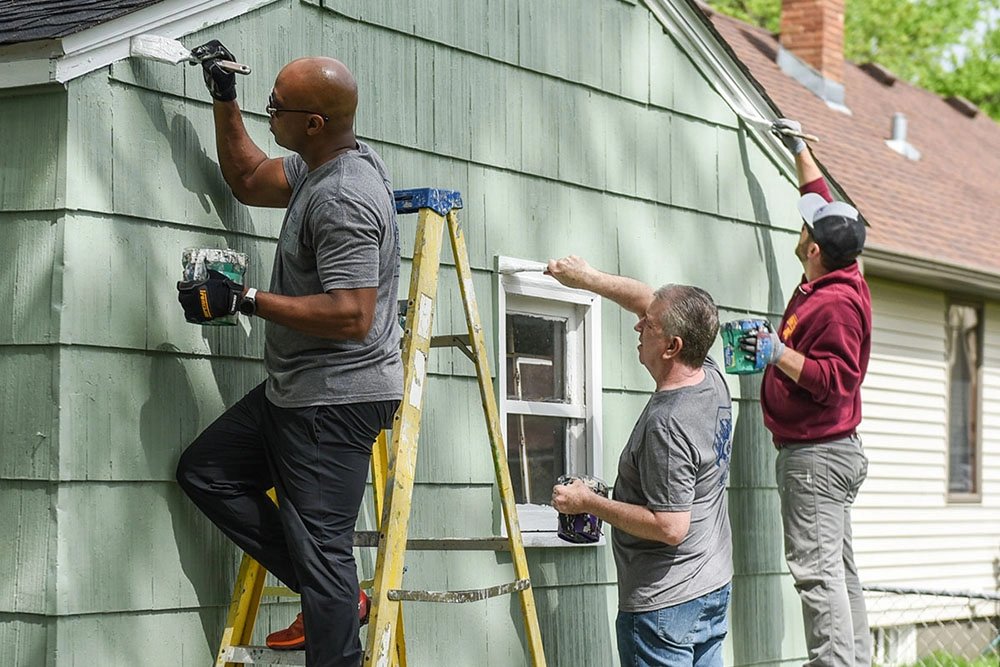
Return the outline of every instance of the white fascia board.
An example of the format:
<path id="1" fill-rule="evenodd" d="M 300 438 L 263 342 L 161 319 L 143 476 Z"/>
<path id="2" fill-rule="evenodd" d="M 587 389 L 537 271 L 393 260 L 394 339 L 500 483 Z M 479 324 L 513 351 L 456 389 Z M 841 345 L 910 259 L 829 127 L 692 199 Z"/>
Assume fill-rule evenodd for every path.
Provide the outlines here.
<path id="1" fill-rule="evenodd" d="M 52 83 L 62 84 L 130 56 L 130 38 L 138 34 L 151 33 L 175 39 L 241 15 L 278 0 L 166 0 L 156 4 L 61 39 L 56 42 L 61 48 L 61 53 L 22 56 L 12 55 L 0 60 L 0 89 Z"/>
<path id="2" fill-rule="evenodd" d="M 703 23 L 709 19 L 693 14 L 701 11 L 694 3 L 686 0 L 642 0 L 649 10 L 671 36 L 678 41 L 686 53 L 701 71 L 715 83 L 718 91 L 737 116 L 772 120 L 774 112 L 767 100 L 748 79 L 746 74 L 719 42 L 719 37 Z M 758 129 L 745 121 L 746 130 L 756 133 L 777 164 L 795 179 L 794 159 L 778 138 L 768 131 Z"/>
<path id="3" fill-rule="evenodd" d="M 941 290 L 946 292 L 974 296 L 1000 301 L 1000 273 L 922 257 L 880 246 L 867 246 L 861 257 L 863 274 Z"/>

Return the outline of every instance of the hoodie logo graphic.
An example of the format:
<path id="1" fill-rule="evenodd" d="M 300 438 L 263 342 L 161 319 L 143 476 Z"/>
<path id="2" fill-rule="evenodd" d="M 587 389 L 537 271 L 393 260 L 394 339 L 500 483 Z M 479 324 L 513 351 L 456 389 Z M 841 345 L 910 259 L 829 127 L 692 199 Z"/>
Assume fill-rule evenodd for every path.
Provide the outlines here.
<path id="1" fill-rule="evenodd" d="M 781 338 L 783 342 L 786 342 L 790 337 L 794 331 L 798 323 L 798 319 L 797 314 L 792 314 L 788 319 L 784 328 L 781 332 Z"/>

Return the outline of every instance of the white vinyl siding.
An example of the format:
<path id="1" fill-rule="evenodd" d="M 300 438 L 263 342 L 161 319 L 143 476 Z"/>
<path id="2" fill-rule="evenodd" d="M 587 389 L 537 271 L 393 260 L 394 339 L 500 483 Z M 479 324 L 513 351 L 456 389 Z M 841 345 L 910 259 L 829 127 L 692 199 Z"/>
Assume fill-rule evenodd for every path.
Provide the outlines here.
<path id="1" fill-rule="evenodd" d="M 1000 554 L 1000 307 L 987 303 L 984 310 L 982 425 L 982 501 L 977 503 L 953 503 L 948 498 L 947 401 L 948 394 L 945 349 L 946 293 L 877 279 L 869 279 L 874 317 L 871 361 L 862 391 L 864 421 L 859 428 L 870 463 L 868 476 L 853 510 L 854 545 L 862 583 L 954 590 L 995 591 L 994 561 Z"/>

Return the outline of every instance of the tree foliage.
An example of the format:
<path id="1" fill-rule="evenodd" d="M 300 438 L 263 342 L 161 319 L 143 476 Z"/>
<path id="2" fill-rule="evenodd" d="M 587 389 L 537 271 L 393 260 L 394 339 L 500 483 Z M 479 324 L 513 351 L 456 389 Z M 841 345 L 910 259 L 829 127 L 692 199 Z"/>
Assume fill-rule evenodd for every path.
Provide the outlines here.
<path id="1" fill-rule="evenodd" d="M 877 62 L 900 78 L 943 95 L 960 95 L 970 100 L 995 119 L 1000 119 L 1000 27 L 996 24 L 1000 0 L 845 0 L 845 57 L 858 64 Z M 780 31 L 781 0 L 709 0 L 714 9 L 774 32 Z"/>

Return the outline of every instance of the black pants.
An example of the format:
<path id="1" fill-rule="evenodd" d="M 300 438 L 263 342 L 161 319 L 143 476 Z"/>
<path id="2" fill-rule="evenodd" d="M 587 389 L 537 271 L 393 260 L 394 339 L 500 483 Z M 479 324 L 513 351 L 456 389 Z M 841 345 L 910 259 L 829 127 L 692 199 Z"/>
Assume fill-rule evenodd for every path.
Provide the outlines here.
<path id="1" fill-rule="evenodd" d="M 310 667 L 357 667 L 362 662 L 358 614 L 358 582 L 353 550 L 354 531 L 367 477 L 373 442 L 380 430 L 390 426 L 398 400 L 290 409 L 277 407 L 267 400 L 262 383 L 216 420 L 181 454 L 176 477 L 188 497 L 230 538 L 291 589 L 301 594 L 306 643 L 306 664 Z M 274 486 L 279 504 L 276 508 L 265 492 Z"/>

